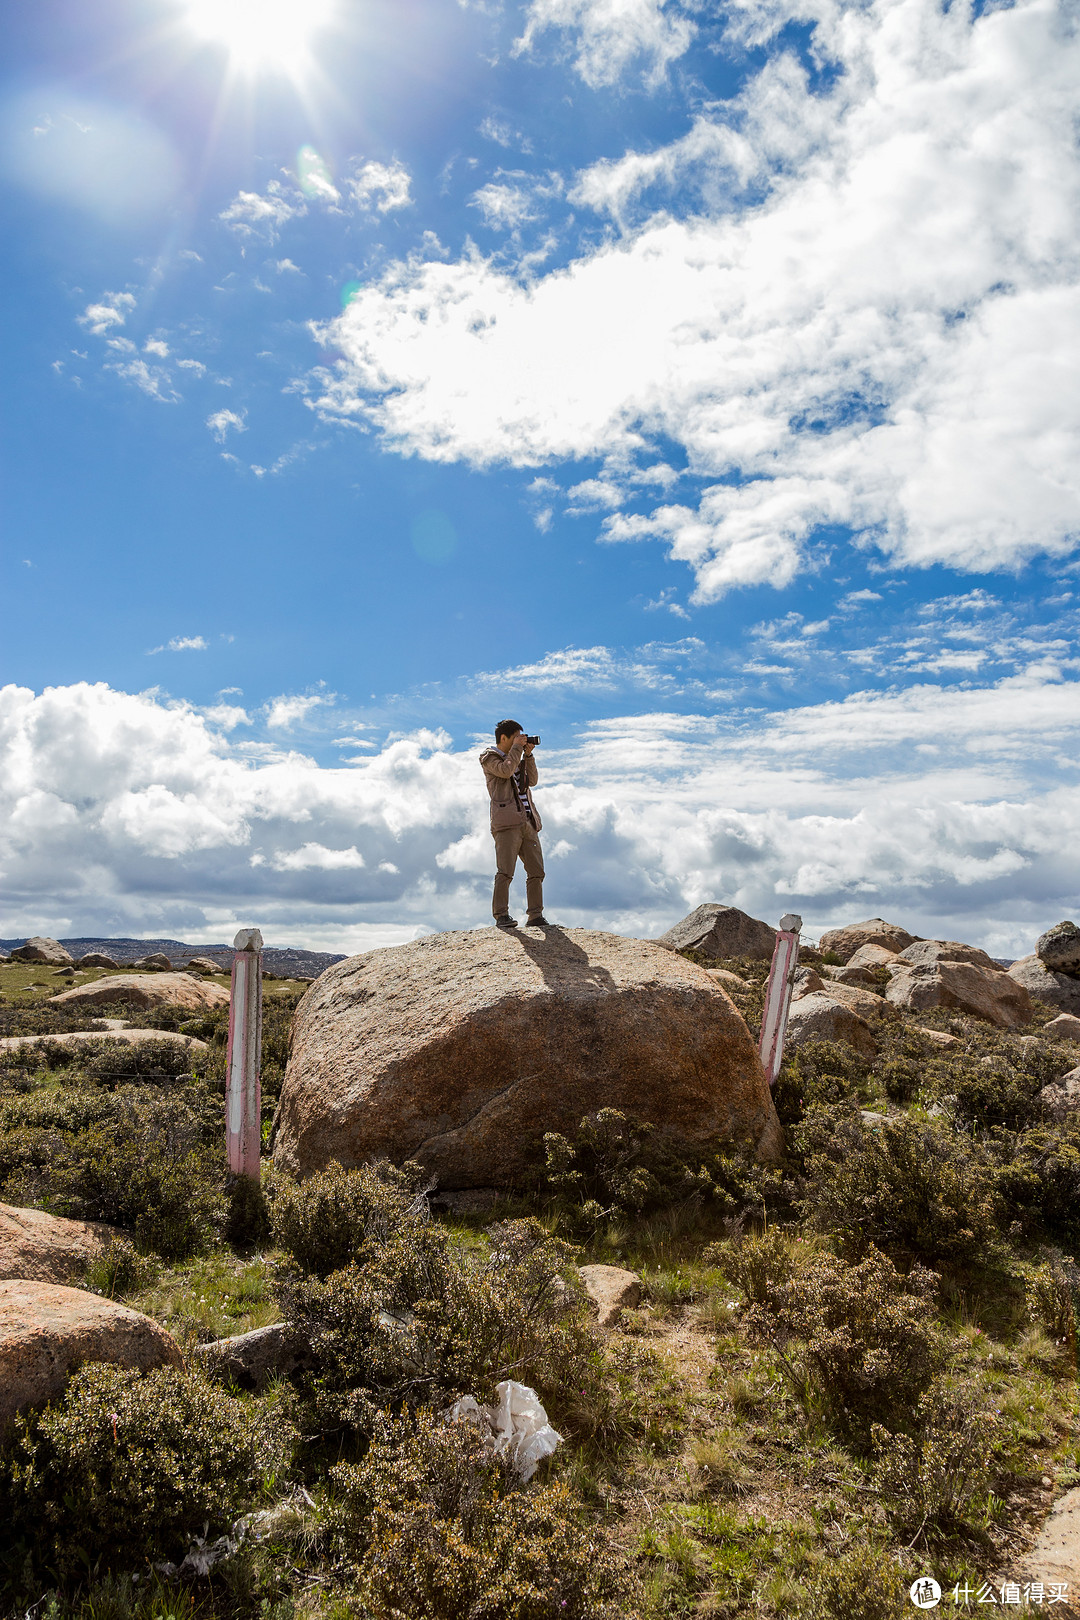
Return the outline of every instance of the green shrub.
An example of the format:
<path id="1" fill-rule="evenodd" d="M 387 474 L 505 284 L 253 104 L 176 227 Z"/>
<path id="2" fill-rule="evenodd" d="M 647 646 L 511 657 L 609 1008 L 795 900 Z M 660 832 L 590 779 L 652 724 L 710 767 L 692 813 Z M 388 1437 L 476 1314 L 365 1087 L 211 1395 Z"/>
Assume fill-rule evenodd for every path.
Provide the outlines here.
<path id="1" fill-rule="evenodd" d="M 1030 1315 L 1037 1324 L 1044 1328 L 1056 1345 L 1067 1350 L 1074 1366 L 1078 1337 L 1078 1309 L 1080 1305 L 1080 1266 L 1066 1256 L 1052 1253 L 1035 1272 L 1029 1284 L 1028 1297 Z"/>
<path id="2" fill-rule="evenodd" d="M 913 1102 L 926 1083 L 929 1067 L 938 1049 L 919 1031 L 901 1023 L 886 1031 L 881 1052 L 873 1067 L 873 1071 L 890 1100 L 900 1105 Z"/>
<path id="3" fill-rule="evenodd" d="M 201 1084 L 190 1084 L 175 1092 L 144 1085 L 122 1087 L 111 1093 L 98 1089 L 50 1091 L 0 1099 L 0 1185 L 3 1196 L 16 1203 L 46 1202 L 61 1214 L 104 1221 L 134 1232 L 137 1242 L 167 1258 L 179 1258 L 203 1249 L 219 1228 L 222 1216 L 223 1120 L 220 1101 Z"/>
<path id="4" fill-rule="evenodd" d="M 565 1205 L 578 1208 L 587 1220 L 598 1221 L 616 1213 L 637 1212 L 657 1200 L 660 1187 L 644 1160 L 653 1126 L 637 1121 L 615 1108 L 605 1108 L 582 1119 L 574 1142 L 557 1133 L 545 1133 L 544 1141 L 546 1157 L 545 1178 L 547 1188 Z"/>
<path id="5" fill-rule="evenodd" d="M 719 1268 L 730 1281 L 738 1287 L 751 1304 L 764 1305 L 793 1277 L 796 1266 L 792 1235 L 781 1227 L 771 1226 L 759 1235 L 744 1236 L 708 1246 L 702 1255 L 702 1263 Z"/>
<path id="6" fill-rule="evenodd" d="M 102 1252 L 88 1264 L 83 1280 L 83 1287 L 111 1298 L 117 1298 L 133 1292 L 149 1283 L 155 1275 L 157 1267 L 125 1237 L 112 1237 Z"/>
<path id="7" fill-rule="evenodd" d="M 361 1253 L 364 1258 L 325 1277 L 288 1273 L 278 1281 L 283 1312 L 309 1348 L 314 1368 L 314 1413 L 325 1423 L 342 1418 L 365 1426 L 374 1408 L 448 1399 L 456 1393 L 487 1391 L 507 1375 L 556 1394 L 575 1379 L 584 1391 L 596 1353 L 592 1336 L 577 1314 L 566 1307 L 570 1250 L 531 1219 L 490 1227 L 488 1256 L 472 1256 L 453 1246 L 443 1227 L 414 1219 L 408 1194 L 399 1192 L 402 1223 Z"/>
<path id="8" fill-rule="evenodd" d="M 993 1153 L 998 1166 L 994 1185 L 1006 1209 L 1027 1232 L 1076 1248 L 1080 1243 L 1080 1121 L 1070 1120 L 1060 1126 L 1040 1126 L 1019 1134 L 998 1131 L 993 1138 Z"/>
<path id="9" fill-rule="evenodd" d="M 556 1133 L 545 1134 L 546 1163 L 540 1177 L 541 1187 L 554 1197 L 564 1220 L 579 1236 L 594 1232 L 604 1220 L 622 1220 L 679 1205 L 705 1205 L 715 1214 L 734 1215 L 749 1208 L 788 1208 L 792 1190 L 778 1169 L 761 1163 L 729 1142 L 718 1142 L 713 1152 L 654 1138 L 654 1127 L 611 1107 L 583 1118 L 573 1140 Z"/>
<path id="10" fill-rule="evenodd" d="M 50 1200 L 60 1212 L 83 1219 L 104 1221 L 133 1231 L 139 1243 L 167 1259 L 179 1259 L 204 1250 L 222 1221 L 222 1155 L 201 1147 L 175 1143 L 167 1137 L 145 1139 L 134 1133 L 118 1137 L 112 1125 L 100 1125 L 83 1132 L 67 1160 L 50 1168 Z"/>
<path id="11" fill-rule="evenodd" d="M 349 1170 L 336 1163 L 298 1183 L 277 1175 L 266 1181 L 273 1238 L 299 1271 L 323 1278 L 354 1262 L 361 1264 L 377 1252 L 391 1236 L 407 1230 L 419 1239 L 430 1227 L 424 1172 L 411 1162 L 399 1170 L 386 1161 Z"/>
<path id="12" fill-rule="evenodd" d="M 20 1538 L 34 1564 L 69 1578 L 90 1567 L 123 1568 L 155 1558 L 175 1558 L 206 1525 L 217 1536 L 284 1468 L 294 1439 L 286 1422 L 266 1408 L 228 1395 L 198 1374 L 161 1367 L 144 1375 L 109 1365 L 91 1364 L 76 1373 L 60 1403 L 17 1420 L 0 1462 L 0 1504 L 16 1538 Z"/>
<path id="13" fill-rule="evenodd" d="M 857 1114 L 836 1108 L 815 1110 L 799 1129 L 799 1144 L 805 1156 L 807 1179 L 801 1206 L 808 1221 L 835 1236 L 847 1252 L 858 1255 L 872 1245 L 904 1261 L 968 1263 L 996 1253 L 1001 1245 L 996 1223 L 1002 1211 L 990 1163 L 966 1140 L 931 1122 L 899 1117 L 868 1131 Z"/>
<path id="14" fill-rule="evenodd" d="M 969 1520 L 973 1508 L 984 1502 L 990 1489 L 994 1441 L 994 1421 L 973 1391 L 953 1392 L 937 1384 L 924 1392 L 904 1429 L 896 1433 L 880 1423 L 873 1426 L 874 1478 L 881 1500 L 895 1528 L 906 1537 L 914 1531 L 913 1540 L 927 1529 L 955 1530 Z"/>
<path id="15" fill-rule="evenodd" d="M 826 1252 L 811 1254 L 787 1281 L 766 1287 L 764 1302 L 751 1306 L 745 1318 L 748 1331 L 776 1347 L 798 1390 L 809 1380 L 835 1422 L 855 1433 L 868 1434 L 871 1422 L 907 1412 L 928 1386 L 942 1360 L 943 1349 L 933 1322 L 937 1277 L 919 1266 L 903 1277 L 884 1254 L 872 1249 L 861 1262 L 852 1266 Z"/>
<path id="16" fill-rule="evenodd" d="M 852 1550 L 834 1559 L 827 1559 L 814 1567 L 808 1599 L 796 1607 L 797 1620 L 893 1620 L 910 1611 L 910 1605 L 905 1605 L 905 1582 L 900 1574 L 895 1557 L 885 1550 L 870 1544 Z"/>
<path id="17" fill-rule="evenodd" d="M 304 992 L 297 989 L 263 996 L 261 1084 L 264 1097 L 273 1100 L 279 1096 L 289 1055 L 292 1027 L 295 1010 Z"/>
<path id="18" fill-rule="evenodd" d="M 76 1031 L 102 1029 L 100 1008 L 77 1010 L 72 1007 L 55 1007 L 39 1002 L 29 1003 L 11 1002 L 0 994 L 0 1037 L 35 1034 L 52 1034 Z"/>
<path id="19" fill-rule="evenodd" d="M 234 1175 L 229 1177 L 226 1189 L 226 1213 L 224 1225 L 224 1237 L 237 1250 L 249 1251 L 264 1245 L 270 1237 L 269 1205 L 261 1181 L 245 1175 Z"/>
<path id="20" fill-rule="evenodd" d="M 814 1040 L 792 1052 L 789 1059 L 791 1081 L 801 1096 L 805 1108 L 836 1103 L 846 1099 L 859 1099 L 864 1095 L 871 1066 L 868 1060 L 844 1042 Z"/>
<path id="21" fill-rule="evenodd" d="M 150 1040 L 137 1043 L 113 1041 L 86 1043 L 91 1051 L 78 1053 L 78 1066 L 89 1080 L 114 1088 L 120 1084 L 144 1081 L 154 1082 L 189 1074 L 198 1069 L 201 1054 L 174 1041 Z"/>
<path id="22" fill-rule="evenodd" d="M 380 1424 L 378 1434 L 361 1464 L 335 1466 L 330 1473 L 334 1496 L 327 1529 L 351 1569 L 364 1612 L 383 1620 L 564 1620 L 614 1620 L 628 1612 L 629 1582 L 613 1558 L 582 1525 L 574 1498 L 565 1484 L 521 1487 L 499 1461 L 485 1454 L 479 1431 L 469 1423 L 448 1424 L 425 1411 Z"/>

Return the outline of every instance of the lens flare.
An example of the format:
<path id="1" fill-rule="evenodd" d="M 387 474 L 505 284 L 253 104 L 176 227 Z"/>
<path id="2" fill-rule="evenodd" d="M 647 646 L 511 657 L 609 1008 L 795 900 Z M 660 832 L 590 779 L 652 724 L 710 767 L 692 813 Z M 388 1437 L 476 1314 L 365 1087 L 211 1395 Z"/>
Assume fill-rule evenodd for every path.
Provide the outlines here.
<path id="1" fill-rule="evenodd" d="M 225 46 L 234 65 L 245 70 L 272 69 L 293 73 L 303 66 L 309 54 L 312 36 L 331 20 L 335 7 L 334 0 L 186 0 L 185 15 L 188 25 L 202 38 Z"/>

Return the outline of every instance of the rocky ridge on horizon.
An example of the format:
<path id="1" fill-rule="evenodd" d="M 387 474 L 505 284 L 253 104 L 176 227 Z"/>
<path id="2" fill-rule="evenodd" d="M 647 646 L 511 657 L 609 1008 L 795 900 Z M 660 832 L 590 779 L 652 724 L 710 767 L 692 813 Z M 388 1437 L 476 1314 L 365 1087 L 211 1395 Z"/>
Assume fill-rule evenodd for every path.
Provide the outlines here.
<path id="1" fill-rule="evenodd" d="M 121 966 L 127 966 L 152 953 L 161 952 L 175 964 L 180 964 L 192 957 L 208 957 L 221 964 L 221 971 L 229 973 L 234 951 L 229 944 L 190 944 L 173 939 L 150 939 L 79 937 L 59 940 L 75 959 L 91 952 L 101 952 L 109 956 Z M 262 950 L 263 969 L 280 977 L 316 977 L 328 967 L 345 959 L 344 954 L 312 951 L 301 948 L 267 946 Z M 26 943 L 26 935 L 9 939 L 0 939 L 0 949 L 7 954 Z"/>

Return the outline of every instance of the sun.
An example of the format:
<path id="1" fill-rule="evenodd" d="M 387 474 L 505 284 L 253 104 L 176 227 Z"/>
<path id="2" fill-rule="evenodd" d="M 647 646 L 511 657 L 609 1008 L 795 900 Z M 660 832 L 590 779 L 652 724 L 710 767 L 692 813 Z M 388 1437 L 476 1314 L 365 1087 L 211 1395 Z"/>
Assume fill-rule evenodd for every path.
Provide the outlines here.
<path id="1" fill-rule="evenodd" d="M 266 69 L 294 73 L 304 65 L 309 56 L 312 36 L 330 20 L 335 7 L 334 0 L 186 0 L 184 10 L 186 23 L 203 39 L 225 46 L 234 67 L 247 71 Z"/>

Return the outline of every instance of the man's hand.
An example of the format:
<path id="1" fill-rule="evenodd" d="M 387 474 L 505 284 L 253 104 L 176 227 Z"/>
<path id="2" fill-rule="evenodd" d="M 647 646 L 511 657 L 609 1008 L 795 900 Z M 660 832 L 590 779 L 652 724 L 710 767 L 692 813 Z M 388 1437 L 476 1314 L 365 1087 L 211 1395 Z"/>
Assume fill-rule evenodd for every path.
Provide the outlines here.
<path id="1" fill-rule="evenodd" d="M 527 757 L 531 755 L 534 751 L 534 744 L 527 742 L 523 750 L 523 755 Z M 519 736 L 524 734 L 519 734 Z"/>

